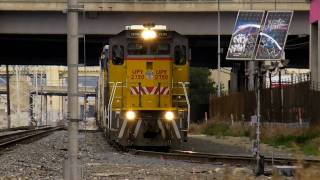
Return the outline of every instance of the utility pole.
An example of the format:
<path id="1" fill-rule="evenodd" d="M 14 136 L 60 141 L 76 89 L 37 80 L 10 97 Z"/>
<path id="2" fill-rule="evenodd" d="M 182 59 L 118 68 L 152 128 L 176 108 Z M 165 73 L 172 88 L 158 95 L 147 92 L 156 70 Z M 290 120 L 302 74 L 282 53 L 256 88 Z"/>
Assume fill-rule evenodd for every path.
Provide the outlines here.
<path id="1" fill-rule="evenodd" d="M 218 0 L 218 5 L 217 3 L 218 8 L 217 17 L 218 15 L 217 19 L 218 17 L 217 21 L 218 25 L 217 24 L 218 31 L 217 29 L 218 37 L 218 51 L 217 49 L 218 57 L 218 75 L 217 73 L 218 85 L 217 96 L 220 97 L 221 95 L 221 84 L 220 80 L 221 81 L 220 77 L 221 61 L 221 56 L 220 37 L 221 39 L 220 34 L 221 34 L 220 30 L 221 32 L 220 25 L 220 0 Z"/>
<path id="2" fill-rule="evenodd" d="M 47 127 L 48 123 L 48 118 L 47 113 L 48 115 L 48 111 L 47 102 L 48 104 L 47 97 L 47 93 L 44 97 L 45 111 L 45 124 Z"/>
<path id="3" fill-rule="evenodd" d="M 6 92 L 7 98 L 7 128 L 9 129 L 11 126 L 11 119 L 10 115 L 11 111 L 10 106 L 10 83 L 9 68 L 7 63 L 6 68 L 6 86 L 7 94 Z"/>
<path id="4" fill-rule="evenodd" d="M 43 72 L 42 74 L 43 70 L 41 67 L 40 78 L 40 89 L 41 87 L 40 92 L 41 90 L 40 95 L 40 120 L 39 125 L 43 125 Z"/>
<path id="5" fill-rule="evenodd" d="M 256 174 L 260 174 L 258 175 L 265 173 L 263 172 L 264 170 L 263 163 L 260 162 L 264 160 L 261 160 L 260 153 L 260 136 L 261 132 L 260 128 L 261 118 L 261 112 L 260 95 L 261 90 L 260 79 L 261 73 L 260 68 L 260 64 L 258 64 L 256 73 L 257 77 L 256 75 L 257 80 L 256 89 L 257 106 L 256 115 L 257 122 L 256 123 L 256 157 L 257 163 L 256 170 Z"/>
<path id="6" fill-rule="evenodd" d="M 66 163 L 66 166 L 64 175 L 64 179 L 73 180 L 77 180 L 81 179 L 80 170 L 78 160 L 78 147 L 79 149 L 78 134 L 79 123 L 78 102 L 79 95 L 78 90 L 78 59 L 79 61 L 78 53 L 79 49 L 78 48 L 78 12 L 80 9 L 78 5 L 78 0 L 68 0 L 67 15 L 67 53 L 68 75 L 68 131 L 69 135 L 68 148 L 68 159 Z"/>
<path id="7" fill-rule="evenodd" d="M 16 95 L 17 111 L 17 116 L 19 120 L 20 118 L 21 111 L 20 106 L 20 67 L 18 66 L 16 66 Z"/>
<path id="8" fill-rule="evenodd" d="M 246 64 L 248 64 L 247 67 L 248 77 L 247 90 L 252 91 L 255 89 L 255 68 L 256 70 L 255 61 L 253 60 L 251 61 L 250 61 Z"/>

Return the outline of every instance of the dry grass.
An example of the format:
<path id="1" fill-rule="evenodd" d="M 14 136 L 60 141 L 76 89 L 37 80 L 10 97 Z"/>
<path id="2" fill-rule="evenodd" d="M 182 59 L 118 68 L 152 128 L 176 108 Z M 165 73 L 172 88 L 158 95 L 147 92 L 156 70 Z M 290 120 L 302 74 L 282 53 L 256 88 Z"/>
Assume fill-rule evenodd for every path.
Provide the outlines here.
<path id="1" fill-rule="evenodd" d="M 320 167 L 313 166 L 313 167 L 302 168 L 298 170 L 297 169 L 296 175 L 297 179 L 302 180 L 319 180 L 320 178 Z"/>
<path id="2" fill-rule="evenodd" d="M 281 136 L 297 135 L 301 135 L 306 130 L 302 129 L 296 129 L 288 128 L 280 126 L 272 126 L 274 127 L 267 126 L 263 126 L 261 130 L 261 135 L 262 139 L 267 139 L 276 137 Z"/>
<path id="3" fill-rule="evenodd" d="M 306 154 L 311 154 L 316 156 L 313 157 L 320 159 L 320 126 L 313 126 L 309 128 L 293 128 L 282 126 L 263 126 L 261 130 L 261 134 L 262 142 L 273 145 L 278 146 L 283 146 L 290 147 L 293 152 L 295 158 L 300 160 L 296 165 L 303 168 L 297 170 L 294 178 L 298 180 L 316 180 L 320 179 L 320 166 L 303 167 L 303 160 Z M 207 124 L 190 124 L 190 133 L 194 134 L 198 134 L 202 133 L 210 135 L 221 136 L 247 136 L 251 138 L 255 138 L 255 128 L 247 125 L 243 123 L 236 123 L 232 126 L 227 123 L 220 123 L 222 122 L 214 123 L 211 122 Z M 230 168 L 226 167 L 224 175 L 224 179 L 235 179 L 240 178 L 237 176 L 233 176 Z M 256 179 L 255 176 L 246 174 L 242 176 L 242 179 Z M 285 177 L 281 176 L 274 175 L 271 179 L 286 179 Z"/>
<path id="4" fill-rule="evenodd" d="M 232 125 L 231 125 L 227 123 L 218 122 L 214 123 L 215 122 L 210 122 L 207 124 L 203 124 L 198 126 L 198 129 L 200 129 L 200 132 L 204 134 L 218 136 L 244 136 L 248 137 L 252 135 L 253 135 L 253 131 L 252 127 L 246 125 L 242 123 L 236 123 Z"/>
<path id="5" fill-rule="evenodd" d="M 201 134 L 203 130 L 207 125 L 203 123 L 201 124 L 192 123 L 191 125 L 190 123 L 189 132 L 191 134 Z"/>
<path id="6" fill-rule="evenodd" d="M 313 126 L 313 127 L 302 129 L 296 129 L 285 127 L 276 127 L 268 128 L 264 127 L 262 130 L 262 142 L 275 146 L 283 146 L 291 148 L 295 148 L 302 152 L 306 155 L 318 155 L 320 152 L 320 130 L 319 126 Z"/>
<path id="7" fill-rule="evenodd" d="M 289 148 L 292 148 L 296 145 L 300 151 L 307 155 L 316 155 L 320 154 L 320 126 L 313 126 L 309 128 L 294 128 L 281 125 L 272 126 L 268 125 L 269 126 L 261 126 L 261 139 L 263 143 L 268 144 L 274 146 L 281 146 Z M 218 122 L 210 122 L 207 124 L 191 124 L 189 133 L 194 134 L 203 134 L 215 136 L 219 137 L 228 136 L 233 136 L 240 137 L 238 136 L 250 137 L 251 139 L 255 139 L 255 126 L 250 126 L 246 123 L 237 122 L 232 125 L 230 123 Z"/>

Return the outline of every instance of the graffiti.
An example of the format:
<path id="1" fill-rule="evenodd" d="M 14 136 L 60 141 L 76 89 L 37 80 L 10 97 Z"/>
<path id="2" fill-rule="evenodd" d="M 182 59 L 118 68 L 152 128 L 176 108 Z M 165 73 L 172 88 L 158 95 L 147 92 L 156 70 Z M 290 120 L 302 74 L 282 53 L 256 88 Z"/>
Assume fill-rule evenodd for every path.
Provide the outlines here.
<path id="1" fill-rule="evenodd" d="M 276 19 L 274 20 L 268 20 L 267 24 L 265 28 L 265 31 L 269 31 L 269 32 L 273 30 L 277 30 L 281 29 L 285 30 L 288 29 L 288 25 L 285 20 L 281 19 Z"/>
<path id="2" fill-rule="evenodd" d="M 278 60 L 282 58 L 282 54 L 287 36 L 288 31 L 292 16 L 292 12 L 269 12 L 267 15 L 263 31 L 260 34 L 260 40 L 258 44 L 256 56 L 257 61 L 258 60 Z"/>
<path id="3" fill-rule="evenodd" d="M 254 52 L 258 37 L 264 13 L 263 11 L 239 11 L 235 27 L 230 43 L 228 50 L 226 59 L 235 60 L 251 60 L 254 56 Z"/>
<path id="4" fill-rule="evenodd" d="M 251 57 L 253 52 L 251 49 L 254 47 L 255 43 L 255 36 L 253 35 L 239 34 L 235 36 L 234 37 L 230 46 L 229 51 L 234 56 L 240 57 L 242 56 L 247 57 Z"/>
<path id="5" fill-rule="evenodd" d="M 245 47 L 248 39 L 247 38 L 244 34 L 239 34 L 237 35 L 232 39 L 233 43 L 230 48 L 230 53 L 232 53 L 236 55 L 237 54 L 239 56 L 241 54 L 245 51 Z"/>

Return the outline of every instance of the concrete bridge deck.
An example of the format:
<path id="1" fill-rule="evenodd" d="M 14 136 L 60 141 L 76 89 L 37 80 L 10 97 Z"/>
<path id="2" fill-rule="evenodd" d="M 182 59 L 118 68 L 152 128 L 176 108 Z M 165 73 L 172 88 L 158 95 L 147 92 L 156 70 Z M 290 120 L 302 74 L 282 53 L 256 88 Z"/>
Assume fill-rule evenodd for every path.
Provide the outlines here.
<path id="1" fill-rule="evenodd" d="M 120 12 L 124 11 L 129 12 L 210 12 L 219 10 L 223 11 L 233 11 L 253 9 L 270 10 L 285 10 L 308 11 L 310 3 L 306 0 L 257 0 L 218 0 L 208 0 L 79 0 L 80 3 L 85 11 L 97 11 Z M 66 4 L 67 0 L 0 0 L 0 10 L 5 11 L 64 11 L 66 8 Z"/>

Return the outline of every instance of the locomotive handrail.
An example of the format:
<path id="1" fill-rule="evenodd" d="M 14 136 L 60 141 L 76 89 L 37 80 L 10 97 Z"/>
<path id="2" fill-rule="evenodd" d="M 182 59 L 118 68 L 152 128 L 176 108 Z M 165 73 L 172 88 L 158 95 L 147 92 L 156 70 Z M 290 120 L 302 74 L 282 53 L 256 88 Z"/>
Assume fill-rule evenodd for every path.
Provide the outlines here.
<path id="1" fill-rule="evenodd" d="M 177 82 L 182 85 L 184 92 L 187 103 L 188 108 L 187 117 L 187 121 L 188 125 L 187 129 L 189 132 L 190 118 L 190 104 L 189 99 L 187 94 L 186 85 L 190 83 L 188 82 Z"/>
<path id="2" fill-rule="evenodd" d="M 121 82 L 110 82 L 108 83 L 114 84 L 112 88 L 111 94 L 110 97 L 108 104 L 108 117 L 109 125 L 108 123 L 109 129 L 110 131 L 112 127 L 111 125 L 112 121 L 112 105 L 116 89 L 118 84 L 123 83 Z"/>

